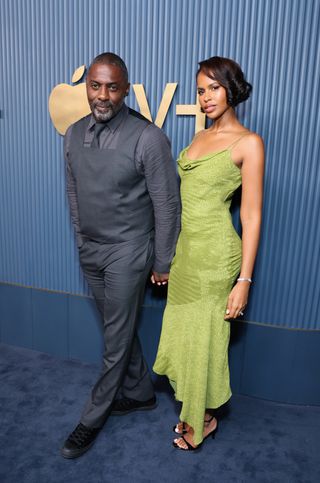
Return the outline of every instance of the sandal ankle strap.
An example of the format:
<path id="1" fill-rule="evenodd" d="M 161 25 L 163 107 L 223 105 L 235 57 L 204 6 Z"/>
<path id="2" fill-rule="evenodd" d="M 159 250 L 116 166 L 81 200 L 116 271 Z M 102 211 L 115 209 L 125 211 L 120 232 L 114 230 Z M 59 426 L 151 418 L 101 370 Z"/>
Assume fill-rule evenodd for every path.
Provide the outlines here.
<path id="1" fill-rule="evenodd" d="M 204 423 L 207 424 L 209 424 L 215 417 L 213 414 L 210 419 L 206 420 L 204 418 Z"/>

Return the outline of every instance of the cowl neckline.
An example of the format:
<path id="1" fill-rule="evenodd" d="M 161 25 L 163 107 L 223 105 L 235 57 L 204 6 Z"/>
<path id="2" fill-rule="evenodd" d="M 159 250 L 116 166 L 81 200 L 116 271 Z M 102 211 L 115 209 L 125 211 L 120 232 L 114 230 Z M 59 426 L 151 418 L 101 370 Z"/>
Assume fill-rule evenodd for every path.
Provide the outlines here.
<path id="1" fill-rule="evenodd" d="M 179 167 L 183 170 L 191 170 L 208 161 L 219 154 L 225 153 L 230 151 L 229 147 L 218 151 L 211 152 L 207 154 L 206 155 L 196 159 L 191 159 L 187 157 L 187 152 L 190 145 L 189 145 L 183 149 L 180 154 L 177 162 L 178 162 Z"/>

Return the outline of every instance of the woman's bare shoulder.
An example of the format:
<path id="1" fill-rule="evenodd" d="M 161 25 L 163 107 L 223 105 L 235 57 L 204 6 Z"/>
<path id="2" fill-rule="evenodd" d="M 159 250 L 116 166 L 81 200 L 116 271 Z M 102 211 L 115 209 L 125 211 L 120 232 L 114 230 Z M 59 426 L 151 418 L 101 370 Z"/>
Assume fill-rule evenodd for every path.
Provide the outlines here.
<path id="1" fill-rule="evenodd" d="M 252 131 L 248 130 L 245 136 L 244 137 L 245 144 L 249 145 L 250 147 L 263 148 L 264 145 L 262 137 L 258 134 Z"/>
<path id="2" fill-rule="evenodd" d="M 232 158 L 235 164 L 239 166 L 243 166 L 244 164 L 249 165 L 253 162 L 259 162 L 264 159 L 264 150 L 263 141 L 261 136 L 254 132 L 244 128 L 240 134 L 240 138 L 236 141 L 234 146 L 232 150 Z"/>
<path id="3" fill-rule="evenodd" d="M 242 162 L 246 165 L 251 166 L 255 165 L 263 167 L 264 161 L 264 145 L 262 137 L 258 134 L 254 132 L 248 131 L 248 135 L 246 135 L 242 141 L 241 146 L 239 146 L 240 151 L 238 154 L 242 158 Z"/>

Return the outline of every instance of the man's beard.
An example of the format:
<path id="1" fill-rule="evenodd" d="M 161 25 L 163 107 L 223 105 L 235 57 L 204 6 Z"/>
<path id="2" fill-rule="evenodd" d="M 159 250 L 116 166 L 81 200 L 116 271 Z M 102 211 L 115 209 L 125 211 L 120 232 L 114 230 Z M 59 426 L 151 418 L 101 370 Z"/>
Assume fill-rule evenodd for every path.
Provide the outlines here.
<path id="1" fill-rule="evenodd" d="M 109 120 L 117 114 L 121 108 L 123 103 L 118 104 L 116 105 L 114 104 L 110 101 L 104 101 L 106 102 L 96 100 L 89 103 L 92 112 L 96 121 L 99 122 L 105 122 Z M 96 107 L 101 107 L 106 108 L 108 109 L 104 112 L 99 111 Z"/>

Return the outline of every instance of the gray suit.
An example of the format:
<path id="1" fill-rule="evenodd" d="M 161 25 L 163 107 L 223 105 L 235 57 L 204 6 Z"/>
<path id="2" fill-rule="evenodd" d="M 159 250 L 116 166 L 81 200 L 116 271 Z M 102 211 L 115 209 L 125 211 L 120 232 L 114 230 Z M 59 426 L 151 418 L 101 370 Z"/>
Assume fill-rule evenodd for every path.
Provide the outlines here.
<path id="1" fill-rule="evenodd" d="M 141 350 L 136 331 L 137 319 L 147 277 L 151 269 L 160 272 L 168 272 L 179 230 L 180 209 L 177 182 L 167 139 L 162 132 L 139 114 L 124 106 L 116 116 L 106 123 L 107 142 L 98 149 L 91 148 L 94 123 L 92 116 L 88 116 L 73 125 L 66 136 L 67 186 L 72 218 L 77 234 L 81 265 L 103 319 L 105 349 L 103 372 L 94 387 L 82 415 L 81 422 L 88 427 L 97 428 L 102 426 L 109 414 L 114 398 L 123 396 L 143 401 L 153 397 L 153 386 Z"/>

